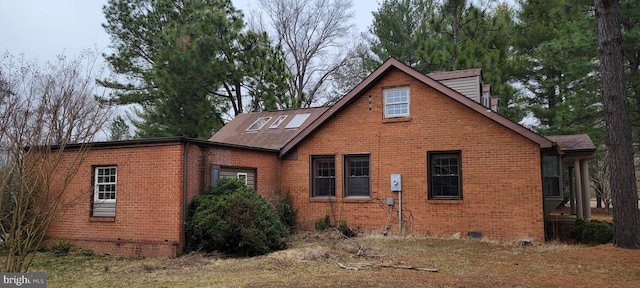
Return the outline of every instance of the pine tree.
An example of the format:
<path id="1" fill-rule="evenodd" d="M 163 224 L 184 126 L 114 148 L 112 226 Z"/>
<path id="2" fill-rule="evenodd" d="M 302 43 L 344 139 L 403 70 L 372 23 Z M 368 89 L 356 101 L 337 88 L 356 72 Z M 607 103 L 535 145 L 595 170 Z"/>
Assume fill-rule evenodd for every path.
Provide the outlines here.
<path id="1" fill-rule="evenodd" d="M 243 15 L 235 9 L 229 0 L 199 0 L 189 1 L 167 0 L 110 0 L 104 9 L 107 22 L 103 26 L 113 39 L 115 53 L 105 57 L 120 77 L 115 80 L 100 80 L 100 84 L 116 91 L 108 98 L 103 100 L 118 104 L 138 104 L 137 114 L 140 120 L 133 121 L 140 137 L 183 135 L 191 137 L 208 138 L 212 131 L 221 128 L 225 114 L 238 115 L 246 110 L 263 110 L 262 105 L 274 102 L 272 98 L 279 94 L 288 77 L 284 68 L 282 52 L 268 43 L 266 35 L 244 30 Z"/>
<path id="2" fill-rule="evenodd" d="M 622 39 L 620 19 L 620 3 L 616 0 L 595 0 L 595 6 L 600 56 L 600 69 L 604 99 L 604 110 L 607 132 L 607 143 L 609 147 L 610 183 L 613 201 L 614 239 L 614 245 L 624 248 L 640 249 L 640 213 L 634 171 L 631 125 L 628 113 L 629 107 L 626 91 L 622 45 Z"/>

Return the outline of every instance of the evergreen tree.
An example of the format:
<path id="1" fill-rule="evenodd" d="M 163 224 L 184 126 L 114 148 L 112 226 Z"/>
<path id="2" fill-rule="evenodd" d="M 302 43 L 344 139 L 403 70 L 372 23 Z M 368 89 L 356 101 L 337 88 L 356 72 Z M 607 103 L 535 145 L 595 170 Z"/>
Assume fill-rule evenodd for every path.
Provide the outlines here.
<path id="1" fill-rule="evenodd" d="M 136 112 L 140 120 L 133 121 L 140 137 L 183 135 L 191 137 L 208 138 L 213 130 L 217 130 L 222 126 L 225 113 L 240 114 L 247 108 L 251 110 L 273 109 L 275 100 L 269 98 L 279 94 L 288 76 L 284 68 L 282 52 L 270 45 L 265 34 L 244 30 L 243 15 L 235 9 L 229 0 L 196 0 L 190 1 L 168 0 L 111 0 L 103 9 L 107 20 L 103 26 L 112 37 L 115 53 L 105 57 L 120 76 L 117 81 L 99 80 L 100 85 L 116 90 L 109 98 L 103 100 L 118 104 L 140 104 Z"/>
<path id="2" fill-rule="evenodd" d="M 385 0 L 374 14 L 374 21 L 370 29 L 373 35 L 370 44 L 371 53 L 368 67 L 375 67 L 391 56 L 395 57 L 424 73 L 476 68 L 482 68 L 485 82 L 491 84 L 494 96 L 500 98 L 500 113 L 515 121 L 520 121 L 524 116 L 515 97 L 516 91 L 508 82 L 514 66 L 511 37 L 514 31 L 513 9 L 504 3 L 491 8 L 481 9 L 466 1 L 458 0 L 450 0 L 441 2 L 429 0 Z"/>
<path id="3" fill-rule="evenodd" d="M 527 111 L 539 121 L 538 131 L 544 134 L 565 134 L 588 133 L 597 144 L 601 144 L 604 138 L 601 98 L 597 73 L 597 61 L 595 21 L 591 12 L 592 4 L 589 0 L 566 0 L 556 1 L 529 0 L 521 2 L 516 45 L 517 57 L 520 63 L 519 70 L 513 75 L 521 83 L 526 95 Z"/>
<path id="4" fill-rule="evenodd" d="M 113 141 L 126 140 L 130 139 L 130 128 L 129 126 L 121 116 L 117 116 L 111 123 L 109 128 L 110 132 L 110 140 Z"/>
<path id="5" fill-rule="evenodd" d="M 630 121 L 628 113 L 629 105 L 626 95 L 627 88 L 625 84 L 621 26 L 620 17 L 620 3 L 616 0 L 605 1 L 601 0 L 595 0 L 595 11 L 597 22 L 598 39 L 600 56 L 600 70 L 602 78 L 603 98 L 607 131 L 607 143 L 609 147 L 610 182 L 614 211 L 614 245 L 624 248 L 640 249 L 640 211 L 638 207 L 637 189 L 634 174 L 633 145 Z"/>

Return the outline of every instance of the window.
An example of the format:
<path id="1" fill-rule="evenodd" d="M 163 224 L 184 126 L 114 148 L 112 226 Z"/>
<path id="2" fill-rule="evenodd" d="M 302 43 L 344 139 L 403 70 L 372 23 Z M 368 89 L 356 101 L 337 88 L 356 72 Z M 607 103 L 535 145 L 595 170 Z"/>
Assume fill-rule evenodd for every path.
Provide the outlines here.
<path id="1" fill-rule="evenodd" d="M 93 196 L 91 216 L 96 217 L 115 217 L 116 202 L 117 194 L 117 167 L 112 165 L 113 166 L 93 166 Z"/>
<path id="2" fill-rule="evenodd" d="M 114 166 L 110 166 L 106 167 L 95 167 L 94 192 L 94 202 L 115 202 L 116 198 L 117 172 L 117 168 Z"/>
<path id="3" fill-rule="evenodd" d="M 260 117 L 247 128 L 246 131 L 258 131 L 272 118 L 270 117 Z"/>
<path id="4" fill-rule="evenodd" d="M 311 174 L 312 176 L 312 197 L 335 197 L 336 184 L 335 181 L 335 156 L 312 156 Z"/>
<path id="5" fill-rule="evenodd" d="M 346 155 L 344 161 L 344 175 L 345 186 L 344 197 L 355 196 L 365 196 L 370 197 L 370 166 L 369 155 Z"/>
<path id="6" fill-rule="evenodd" d="M 239 172 L 236 174 L 236 178 L 246 185 L 248 184 L 248 174 L 243 172 Z"/>
<path id="7" fill-rule="evenodd" d="M 287 115 L 281 115 L 276 118 L 276 119 L 269 127 L 270 129 L 274 129 L 278 127 L 287 117 Z"/>
<path id="8" fill-rule="evenodd" d="M 384 118 L 409 117 L 409 87 L 398 87 L 400 88 L 383 89 L 384 101 Z"/>
<path id="9" fill-rule="evenodd" d="M 303 114 L 299 114 L 295 115 L 291 121 L 284 127 L 286 128 L 299 128 L 306 120 L 310 115 L 310 113 L 307 113 Z"/>
<path id="10" fill-rule="evenodd" d="M 481 101 L 481 104 L 486 107 L 489 108 L 491 108 L 491 97 L 489 96 L 482 96 L 480 97 Z"/>
<path id="11" fill-rule="evenodd" d="M 428 186 L 429 199 L 462 199 L 461 170 L 461 151 L 452 151 L 450 152 L 428 152 Z"/>
<path id="12" fill-rule="evenodd" d="M 542 159 L 542 167 L 543 181 L 544 189 L 543 187 L 545 197 L 562 197 L 560 185 L 560 165 L 559 156 L 555 155 L 545 155 Z"/>

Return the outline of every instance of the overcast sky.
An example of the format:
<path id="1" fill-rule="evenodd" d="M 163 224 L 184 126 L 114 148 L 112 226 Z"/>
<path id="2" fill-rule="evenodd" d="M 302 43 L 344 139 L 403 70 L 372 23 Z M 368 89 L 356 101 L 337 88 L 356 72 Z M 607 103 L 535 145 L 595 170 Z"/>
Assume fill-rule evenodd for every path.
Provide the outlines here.
<path id="1" fill-rule="evenodd" d="M 24 53 L 27 59 L 36 58 L 40 61 L 46 61 L 55 60 L 57 55 L 63 55 L 72 57 L 78 54 L 84 49 L 97 49 L 101 51 L 108 48 L 110 41 L 109 37 L 100 25 L 105 22 L 101 7 L 106 4 L 107 0 L 0 0 L 0 55 L 7 51 L 15 56 Z M 354 5 L 355 23 L 360 31 L 365 31 L 372 21 L 372 12 L 377 9 L 377 0 L 355 0 Z M 258 5 L 256 0 L 232 0 L 235 6 L 247 14 L 249 9 L 256 9 Z"/>

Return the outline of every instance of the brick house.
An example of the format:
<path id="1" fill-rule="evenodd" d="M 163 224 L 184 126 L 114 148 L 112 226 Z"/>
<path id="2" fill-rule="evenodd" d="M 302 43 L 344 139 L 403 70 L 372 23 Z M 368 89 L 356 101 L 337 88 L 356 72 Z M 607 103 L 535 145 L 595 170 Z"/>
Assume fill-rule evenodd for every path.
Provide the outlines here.
<path id="1" fill-rule="evenodd" d="M 479 69 L 425 75 L 391 58 L 331 107 L 240 114 L 206 141 L 180 137 L 93 143 L 71 184 L 67 196 L 75 202 L 48 232 L 49 239 L 67 239 L 79 246 L 105 253 L 151 256 L 177 256 L 184 250 L 184 222 L 187 205 L 192 198 L 222 177 L 240 178 L 271 201 L 280 190 L 291 193 L 297 213 L 297 223 L 303 229 L 312 229 L 318 219 L 328 216 L 334 223 L 343 219 L 355 230 L 385 233 L 405 233 L 419 235 L 460 235 L 510 241 L 522 239 L 545 241 L 545 206 L 552 206 L 562 202 L 561 157 L 572 150 L 510 121 L 496 112 L 497 100 L 491 99 L 489 86 L 484 84 Z M 81 146 L 69 146 L 66 153 L 75 153 Z"/>

